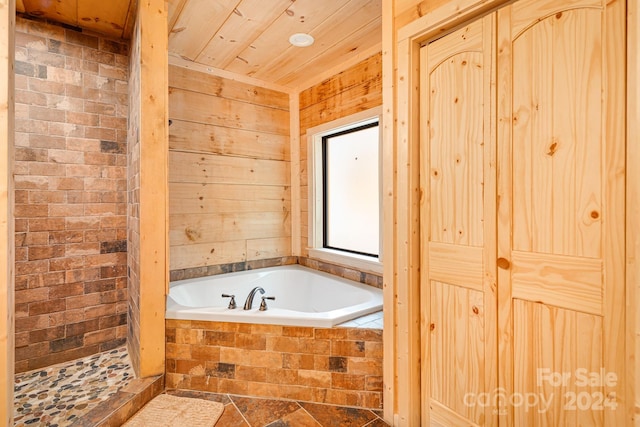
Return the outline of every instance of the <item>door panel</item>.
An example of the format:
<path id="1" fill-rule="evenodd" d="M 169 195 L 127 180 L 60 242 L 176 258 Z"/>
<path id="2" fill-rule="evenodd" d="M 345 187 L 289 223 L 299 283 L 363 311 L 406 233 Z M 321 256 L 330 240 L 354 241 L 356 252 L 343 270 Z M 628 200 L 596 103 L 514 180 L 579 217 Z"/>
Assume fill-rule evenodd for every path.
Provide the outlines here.
<path id="1" fill-rule="evenodd" d="M 571 310 L 560 309 L 549 305 L 514 299 L 514 347 L 519 350 L 514 353 L 515 378 L 513 399 L 507 404 L 515 403 L 515 426 L 580 426 L 603 425 L 603 413 L 607 403 L 602 386 L 590 384 L 602 382 L 588 375 L 592 373 L 599 373 L 602 366 L 602 352 L 593 350 L 602 348 L 602 320 L 600 316 L 590 315 Z"/>
<path id="2" fill-rule="evenodd" d="M 599 258 L 601 251 L 602 166 L 600 161 L 604 139 L 602 133 L 602 88 L 601 11 L 597 9 L 574 9 L 554 14 L 525 29 L 513 42 L 513 158 L 514 168 L 513 191 L 513 250 Z"/>
<path id="3" fill-rule="evenodd" d="M 500 383 L 511 402 L 499 408 L 501 425 L 563 426 L 624 425 L 624 304 L 624 145 L 624 83 L 625 76 L 624 51 L 625 1 L 593 1 L 521 0 L 498 11 L 498 185 L 499 333 Z"/>
<path id="4" fill-rule="evenodd" d="M 495 272 L 496 268 L 495 253 L 495 134 L 491 131 L 494 113 L 492 74 L 494 59 L 493 39 L 495 18 L 491 15 L 424 46 L 421 50 L 422 67 L 421 142 L 421 186 L 425 196 L 421 210 L 422 248 L 421 304 L 423 308 L 422 335 L 425 339 L 422 349 L 422 358 L 431 362 L 422 366 L 423 413 L 430 415 L 422 422 L 449 426 L 496 425 L 497 418 L 482 398 L 497 386 L 497 358 Z"/>
<path id="5" fill-rule="evenodd" d="M 486 351 L 484 339 L 485 323 L 485 315 L 483 293 L 458 286 L 432 281 L 431 285 L 430 364 L 431 400 L 438 402 L 465 419 L 481 421 L 484 417 L 482 405 L 469 405 L 470 399 L 464 396 L 472 390 L 485 390 L 485 357 Z"/>

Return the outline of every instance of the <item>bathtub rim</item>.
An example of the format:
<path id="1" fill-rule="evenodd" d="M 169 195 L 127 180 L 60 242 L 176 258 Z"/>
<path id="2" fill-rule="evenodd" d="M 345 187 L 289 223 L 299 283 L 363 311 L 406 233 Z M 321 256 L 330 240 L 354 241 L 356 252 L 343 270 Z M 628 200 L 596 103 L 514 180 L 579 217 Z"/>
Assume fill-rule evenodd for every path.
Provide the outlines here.
<path id="1" fill-rule="evenodd" d="M 251 310 L 243 310 L 241 306 L 242 302 L 235 301 L 239 306 L 231 314 L 226 307 L 209 306 L 205 307 L 191 307 L 180 305 L 167 293 L 166 298 L 165 319 L 178 320 L 194 320 L 235 323 L 263 324 L 289 326 L 313 327 L 330 328 L 345 322 L 383 310 L 383 294 L 382 290 L 374 286 L 298 264 L 289 264 L 285 265 L 265 267 L 179 280 L 170 282 L 169 290 L 177 285 L 195 283 L 220 276 L 229 277 L 240 277 L 258 272 L 268 272 L 274 270 L 293 269 L 307 272 L 331 279 L 340 281 L 368 292 L 375 299 L 375 304 L 369 301 L 351 307 L 349 312 L 342 308 L 319 313 L 300 315 L 301 312 L 278 308 L 271 308 L 261 313 L 257 307 Z"/>

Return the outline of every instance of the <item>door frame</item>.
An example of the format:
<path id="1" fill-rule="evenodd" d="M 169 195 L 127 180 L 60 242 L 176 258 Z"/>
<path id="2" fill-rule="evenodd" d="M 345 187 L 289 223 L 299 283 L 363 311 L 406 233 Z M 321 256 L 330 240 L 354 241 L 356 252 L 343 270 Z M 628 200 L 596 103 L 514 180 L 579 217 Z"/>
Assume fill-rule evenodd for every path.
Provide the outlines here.
<path id="1" fill-rule="evenodd" d="M 428 419 L 429 405 L 421 406 L 420 385 L 420 343 L 427 339 L 421 336 L 419 303 L 420 299 L 420 238 L 419 209 L 421 199 L 419 165 L 419 113 L 420 45 L 425 42 L 507 4 L 514 0 L 452 0 L 397 30 L 394 55 L 386 55 L 386 61 L 397 61 L 396 75 L 393 81 L 396 89 L 394 105 L 384 105 L 385 112 L 395 111 L 395 127 L 393 135 L 395 151 L 392 165 L 395 172 L 394 234 L 396 243 L 393 256 L 394 272 L 390 281 L 395 299 L 394 346 L 394 399 L 391 403 L 394 409 L 394 425 L 421 425 L 421 420 Z M 635 407 L 640 407 L 640 402 L 636 402 L 636 388 L 640 388 L 640 378 L 636 377 L 636 353 L 640 354 L 640 337 L 636 333 L 640 328 L 639 292 L 640 280 L 640 171 L 640 144 L 627 144 L 626 155 L 627 171 L 626 194 L 626 311 L 625 334 L 626 387 L 624 399 L 627 403 L 625 419 L 632 425 Z M 627 76 L 640 76 L 640 4 L 631 0 L 627 5 Z M 627 101 L 626 124 L 627 141 L 640 141 L 640 81 L 628 78 L 626 90 Z"/>

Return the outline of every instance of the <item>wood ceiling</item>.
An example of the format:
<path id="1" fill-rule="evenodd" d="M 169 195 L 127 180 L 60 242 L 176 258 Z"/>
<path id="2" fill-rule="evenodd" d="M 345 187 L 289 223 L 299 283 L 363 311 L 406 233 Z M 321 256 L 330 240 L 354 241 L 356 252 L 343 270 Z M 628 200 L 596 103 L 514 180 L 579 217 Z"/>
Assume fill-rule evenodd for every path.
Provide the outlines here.
<path id="1" fill-rule="evenodd" d="M 381 0 L 167 0 L 169 40 L 169 54 L 173 57 L 194 62 L 202 66 L 218 69 L 294 89 L 325 71 L 337 67 L 356 57 L 379 50 L 381 45 Z M 17 11 L 88 29 L 111 37 L 128 38 L 133 25 L 133 12 L 138 0 L 16 0 Z M 295 33 L 309 33 L 316 39 L 311 47 L 299 48 L 289 44 L 289 37 Z"/>
<path id="2" fill-rule="evenodd" d="M 134 11 L 138 0 L 16 0 L 16 11 L 66 24 L 83 28 L 114 38 L 128 38 L 131 33 L 133 26 Z"/>
<path id="3" fill-rule="evenodd" d="M 168 0 L 169 52 L 197 63 L 289 87 L 294 87 L 325 70 L 343 63 L 352 56 L 379 46 L 381 42 L 381 0 Z M 289 37 L 295 33 L 308 33 L 316 39 L 311 47 L 299 48 L 289 44 Z"/>

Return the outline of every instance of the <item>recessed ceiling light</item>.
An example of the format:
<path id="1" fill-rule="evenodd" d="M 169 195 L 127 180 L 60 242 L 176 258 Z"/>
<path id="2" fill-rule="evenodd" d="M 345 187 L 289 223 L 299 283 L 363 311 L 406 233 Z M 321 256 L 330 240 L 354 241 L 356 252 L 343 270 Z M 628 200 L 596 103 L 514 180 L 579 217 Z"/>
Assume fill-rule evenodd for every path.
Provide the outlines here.
<path id="1" fill-rule="evenodd" d="M 314 39 L 311 35 L 304 33 L 297 33 L 290 36 L 289 41 L 292 45 L 299 47 L 305 47 L 310 46 L 314 43 Z"/>

